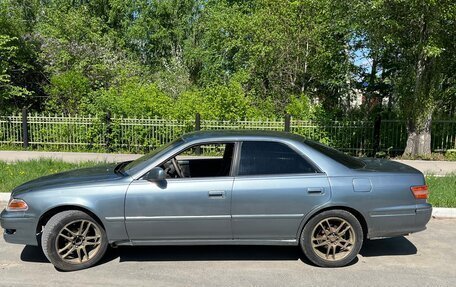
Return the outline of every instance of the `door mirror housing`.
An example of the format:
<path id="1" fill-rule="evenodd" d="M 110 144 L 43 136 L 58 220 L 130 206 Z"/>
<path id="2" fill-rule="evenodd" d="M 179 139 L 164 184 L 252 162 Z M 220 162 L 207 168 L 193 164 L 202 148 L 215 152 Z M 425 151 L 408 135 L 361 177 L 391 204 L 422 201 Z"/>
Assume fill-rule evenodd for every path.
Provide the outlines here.
<path id="1" fill-rule="evenodd" d="M 146 180 L 155 181 L 161 181 L 166 179 L 166 174 L 164 170 L 162 168 L 158 167 L 154 167 L 146 174 L 145 178 Z"/>

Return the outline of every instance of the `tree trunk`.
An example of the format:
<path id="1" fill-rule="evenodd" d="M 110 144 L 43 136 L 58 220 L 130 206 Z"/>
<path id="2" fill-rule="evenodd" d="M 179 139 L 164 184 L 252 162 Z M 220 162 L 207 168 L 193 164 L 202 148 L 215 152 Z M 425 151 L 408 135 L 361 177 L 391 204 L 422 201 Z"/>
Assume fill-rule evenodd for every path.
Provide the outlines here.
<path id="1" fill-rule="evenodd" d="M 434 70 L 435 66 L 435 58 L 429 58 L 424 49 L 424 43 L 427 43 L 431 30 L 427 23 L 424 12 L 420 19 L 420 39 L 419 41 L 421 48 L 417 58 L 414 90 L 413 95 L 413 101 L 408 105 L 413 111 L 409 116 L 407 127 L 407 144 L 403 155 L 412 157 L 431 154 L 431 126 L 433 110 L 433 79 L 436 74 Z"/>
<path id="2" fill-rule="evenodd" d="M 407 131 L 408 135 L 406 147 L 403 156 L 413 157 L 423 155 L 431 155 L 431 134 L 432 112 L 426 118 L 423 124 L 418 127 L 413 120 L 409 120 L 407 124 Z"/>

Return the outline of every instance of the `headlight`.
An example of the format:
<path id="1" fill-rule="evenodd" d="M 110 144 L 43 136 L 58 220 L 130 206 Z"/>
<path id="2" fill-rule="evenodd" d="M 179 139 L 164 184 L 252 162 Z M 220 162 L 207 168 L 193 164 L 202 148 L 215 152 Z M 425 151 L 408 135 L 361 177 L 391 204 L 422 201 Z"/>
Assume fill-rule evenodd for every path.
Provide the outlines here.
<path id="1" fill-rule="evenodd" d="M 24 200 L 20 199 L 17 199 L 11 198 L 6 208 L 7 211 L 24 211 L 28 210 L 28 206 L 26 202 Z"/>

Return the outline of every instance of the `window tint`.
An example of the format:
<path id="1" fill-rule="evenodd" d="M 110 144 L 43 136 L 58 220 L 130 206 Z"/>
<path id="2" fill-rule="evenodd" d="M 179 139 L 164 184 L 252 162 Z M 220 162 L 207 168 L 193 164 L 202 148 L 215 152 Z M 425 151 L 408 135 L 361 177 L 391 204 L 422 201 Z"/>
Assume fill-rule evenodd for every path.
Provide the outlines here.
<path id="1" fill-rule="evenodd" d="M 241 154 L 239 168 L 239 175 L 257 175 L 280 174 L 307 173 L 315 173 L 316 171 L 305 159 L 290 148 L 284 144 L 273 142 L 259 142 L 247 141 L 242 143 Z"/>
<path id="2" fill-rule="evenodd" d="M 353 169 L 357 169 L 362 168 L 366 165 L 361 161 L 351 156 L 345 154 L 339 151 L 322 144 L 314 141 L 309 140 L 305 140 L 304 143 L 323 154 L 344 165 L 349 168 Z"/>

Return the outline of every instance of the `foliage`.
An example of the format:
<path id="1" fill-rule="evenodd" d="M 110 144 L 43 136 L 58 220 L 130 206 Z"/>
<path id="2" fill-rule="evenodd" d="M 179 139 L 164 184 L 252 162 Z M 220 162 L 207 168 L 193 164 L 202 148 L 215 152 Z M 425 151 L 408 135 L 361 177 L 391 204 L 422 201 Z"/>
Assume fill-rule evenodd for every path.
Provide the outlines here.
<path id="1" fill-rule="evenodd" d="M 28 90 L 23 87 L 17 86 L 12 82 L 11 77 L 11 70 L 13 70 L 16 63 L 17 52 L 19 48 L 15 42 L 17 42 L 17 38 L 6 35 L 0 35 L 0 88 L 1 86 L 0 95 L 0 104 L 4 106 L 8 105 L 4 102 L 13 98 L 19 98 L 24 97 L 31 94 Z"/>
<path id="2" fill-rule="evenodd" d="M 395 99 L 398 104 L 399 113 L 408 121 L 407 126 L 408 139 L 405 154 L 413 156 L 420 154 L 429 154 L 431 150 L 430 128 L 433 113 L 441 114 L 438 107 L 447 104 L 454 106 L 448 100 L 454 96 L 454 72 L 448 74 L 448 68 L 452 69 L 452 64 L 446 64 L 454 62 L 455 46 L 451 43 L 456 35 L 453 31 L 456 18 L 456 6 L 454 1 L 414 0 L 409 1 L 395 0 L 373 0 L 364 2 L 360 11 L 359 19 L 361 19 L 359 29 L 361 45 L 365 46 L 374 62 L 369 73 L 366 77 L 369 82 L 370 86 L 367 90 L 370 97 L 377 97 L 381 100 L 385 96 Z"/>
<path id="3" fill-rule="evenodd" d="M 303 94 L 299 95 L 301 96 L 292 96 L 290 100 L 290 102 L 286 107 L 286 112 L 292 116 L 299 119 L 303 120 L 307 120 L 311 118 L 314 112 L 315 108 L 319 108 L 311 104 L 311 103 L 308 97 Z"/>
<path id="4" fill-rule="evenodd" d="M 287 1 L 260 0 L 247 2 L 235 1 L 209 1 L 199 22 L 196 29 L 200 36 L 196 45 L 189 56 L 193 71 L 197 71 L 201 85 L 215 81 L 226 84 L 234 74 L 245 72 L 248 76 L 248 90 L 260 98 L 271 96 L 278 108 L 282 110 L 289 101 L 289 95 L 305 93 L 331 101 L 339 98 L 341 92 L 349 89 L 346 79 L 353 66 L 350 62 L 345 42 L 350 33 L 350 27 L 331 25 L 332 21 L 341 17 L 333 12 L 333 6 L 330 1 Z M 317 88 L 319 93 L 314 93 Z"/>
<path id="5" fill-rule="evenodd" d="M 325 0 L 203 0 L 104 0 L 82 1 L 52 0 L 1 0 L 0 5 L 0 114 L 8 114 L 27 107 L 32 111 L 65 114 L 94 114 L 108 111 L 125 117 L 152 116 L 189 120 L 197 112 L 207 119 L 234 121 L 249 118 L 281 118 L 287 112 L 302 120 L 313 119 L 323 123 L 325 119 L 356 118 L 362 120 L 372 120 L 382 117 L 406 119 L 405 142 L 412 153 L 429 153 L 432 117 L 454 117 L 456 110 L 456 29 L 456 2 L 449 0 L 349 0 L 345 1 Z"/>
<path id="6" fill-rule="evenodd" d="M 139 117 L 143 116 L 148 117 L 155 117 L 153 116 L 165 117 L 169 116 L 172 105 L 173 99 L 158 89 L 157 85 L 153 83 L 142 83 L 140 79 L 136 78 L 132 78 L 119 86 L 111 87 L 106 90 L 102 90 L 92 95 L 94 103 L 86 108 L 93 114 L 105 114 L 108 110 L 114 115 L 128 117 Z"/>
<path id="7" fill-rule="evenodd" d="M 90 81 L 81 73 L 73 70 L 69 70 L 61 73 L 52 75 L 50 83 L 47 87 L 47 91 L 49 95 L 49 99 L 47 102 L 47 110 L 56 112 L 60 111 L 66 114 L 74 114 L 78 112 L 83 98 L 87 95 L 90 90 Z"/>
<path id="8" fill-rule="evenodd" d="M 184 94 L 177 103 L 175 112 L 176 118 L 193 118 L 196 111 L 205 119 L 236 121 L 234 120 L 261 118 L 267 117 L 272 114 L 271 108 L 267 106 L 267 102 L 261 105 L 265 109 L 259 109 L 254 103 L 254 98 L 245 93 L 240 82 L 233 80 L 228 85 L 216 84 L 211 85 L 203 89 Z"/>
<path id="9" fill-rule="evenodd" d="M 456 161 L 456 149 L 448 149 L 445 153 L 445 157 L 449 160 Z"/>

